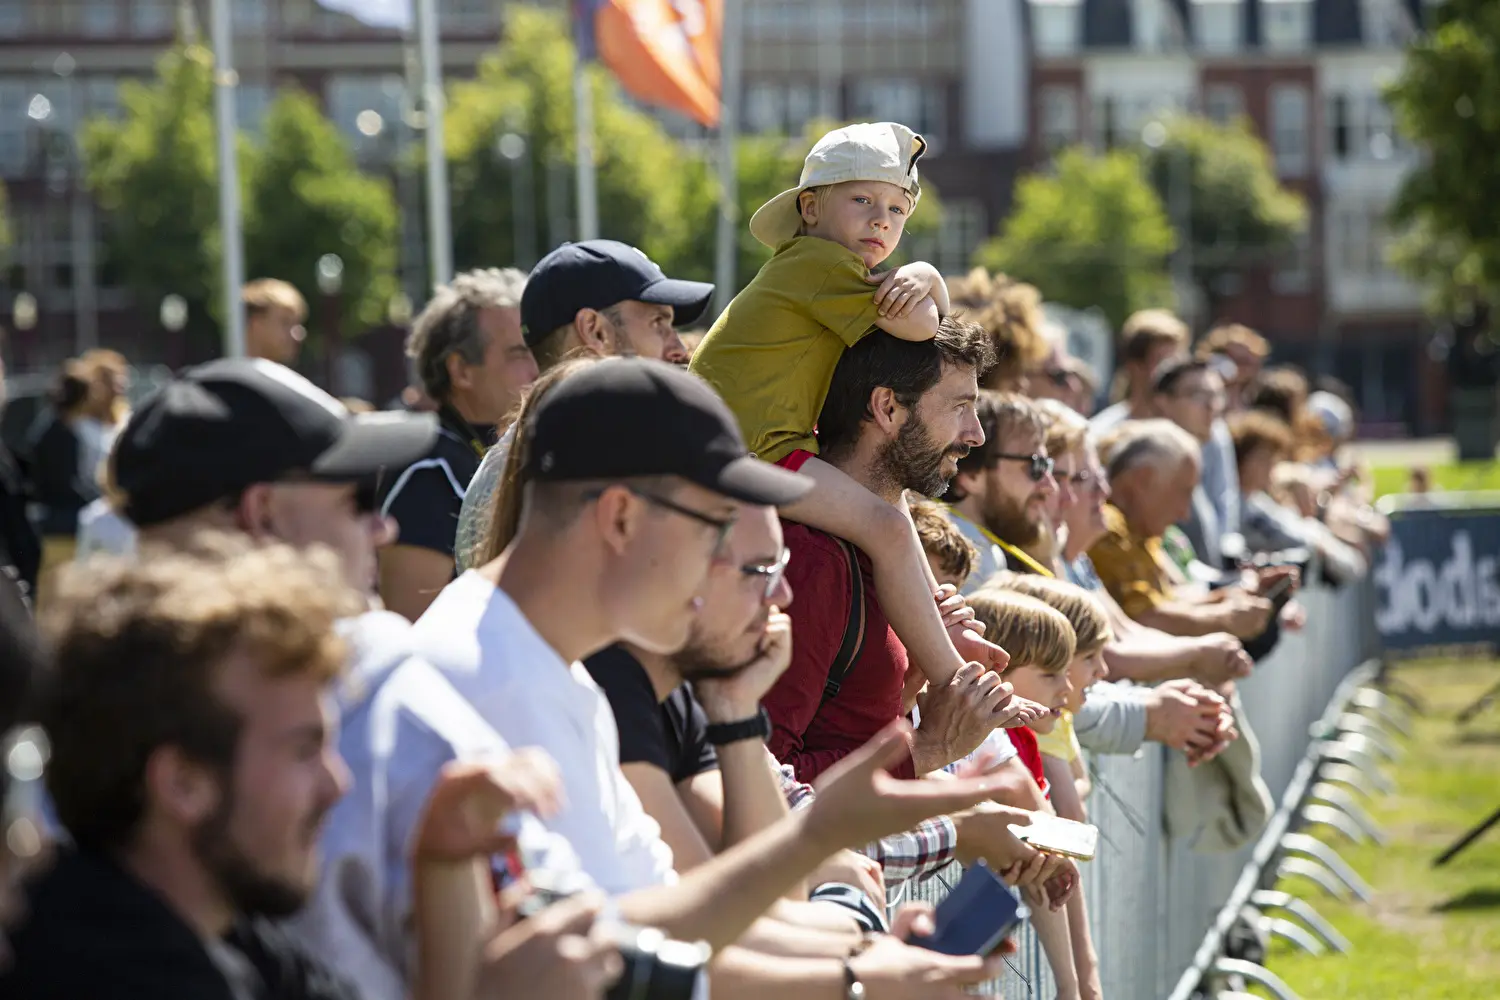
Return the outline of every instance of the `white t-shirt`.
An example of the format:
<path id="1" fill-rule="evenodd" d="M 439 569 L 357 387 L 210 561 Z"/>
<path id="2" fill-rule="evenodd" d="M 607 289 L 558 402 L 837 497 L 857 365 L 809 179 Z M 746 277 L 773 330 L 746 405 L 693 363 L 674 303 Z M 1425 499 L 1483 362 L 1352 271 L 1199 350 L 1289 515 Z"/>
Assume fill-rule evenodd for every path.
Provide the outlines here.
<path id="1" fill-rule="evenodd" d="M 508 596 L 472 570 L 445 588 L 413 628 L 416 653 L 444 672 L 454 687 L 512 747 L 540 746 L 554 758 L 562 774 L 567 803 L 557 815 L 544 821 L 549 829 L 563 836 L 578 854 L 584 871 L 611 896 L 675 880 L 671 852 L 620 769 L 618 733 L 610 704 L 580 663 L 567 664 L 539 634 Z"/>
<path id="2" fill-rule="evenodd" d="M 416 969 L 412 916 L 411 850 L 426 804 L 444 766 L 453 760 L 478 761 L 503 758 L 510 748 L 432 665 L 411 654 L 412 625 L 398 615 L 380 610 L 341 622 L 341 631 L 351 644 L 351 669 L 337 689 L 340 714 L 339 750 L 351 773 L 351 788 L 330 814 L 321 839 L 322 867 L 320 882 L 309 904 L 287 924 L 301 942 L 357 987 L 365 1000 L 407 1000 Z M 526 813 L 511 819 L 526 864 L 565 876 L 578 888 L 591 887 L 569 845 Z"/>

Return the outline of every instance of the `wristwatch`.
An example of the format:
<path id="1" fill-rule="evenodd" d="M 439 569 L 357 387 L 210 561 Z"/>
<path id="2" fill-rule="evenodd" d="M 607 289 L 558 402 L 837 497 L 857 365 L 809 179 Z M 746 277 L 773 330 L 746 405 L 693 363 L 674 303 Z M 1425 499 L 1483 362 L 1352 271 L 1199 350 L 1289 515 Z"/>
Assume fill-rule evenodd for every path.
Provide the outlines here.
<path id="1" fill-rule="evenodd" d="M 845 1000 L 865 1000 L 867 995 L 865 987 L 858 979 L 847 958 L 844 962 L 844 970 L 846 987 Z"/>
<path id="2" fill-rule="evenodd" d="M 737 721 L 711 724 L 706 727 L 705 736 L 707 742 L 715 746 L 720 746 L 751 739 L 759 739 L 762 743 L 769 739 L 772 731 L 770 715 L 762 705 L 757 715 Z"/>

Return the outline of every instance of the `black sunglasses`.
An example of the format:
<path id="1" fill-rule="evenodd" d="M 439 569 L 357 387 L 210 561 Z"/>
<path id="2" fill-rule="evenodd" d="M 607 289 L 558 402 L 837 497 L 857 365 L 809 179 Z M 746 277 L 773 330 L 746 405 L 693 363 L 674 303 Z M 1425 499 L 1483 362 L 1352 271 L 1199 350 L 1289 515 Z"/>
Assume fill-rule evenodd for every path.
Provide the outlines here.
<path id="1" fill-rule="evenodd" d="M 1029 476 L 1033 482 L 1040 482 L 1054 473 L 1055 465 L 1055 460 L 1043 454 L 1034 454 L 1024 455 L 1018 454 L 998 453 L 992 456 L 995 460 L 1007 460 L 1025 462 L 1029 463 Z"/>
<path id="2" fill-rule="evenodd" d="M 617 484 L 622 486 L 633 495 L 656 507 L 714 528 L 717 534 L 712 552 L 713 557 L 717 559 L 721 556 L 727 544 L 728 537 L 737 522 L 736 516 L 720 519 L 692 509 L 653 493 L 636 489 L 624 484 Z M 583 500 L 597 500 L 608 487 L 583 494 Z"/>

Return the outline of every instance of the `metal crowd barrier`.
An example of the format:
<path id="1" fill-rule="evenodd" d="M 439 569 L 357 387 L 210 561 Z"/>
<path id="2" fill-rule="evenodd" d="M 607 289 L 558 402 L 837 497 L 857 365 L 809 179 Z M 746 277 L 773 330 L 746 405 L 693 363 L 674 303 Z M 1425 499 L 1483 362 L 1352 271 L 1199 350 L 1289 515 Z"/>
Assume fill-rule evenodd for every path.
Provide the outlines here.
<path id="1" fill-rule="evenodd" d="M 1154 1000 L 1191 995 L 1200 976 L 1219 955 L 1223 927 L 1232 916 L 1223 913 L 1237 887 L 1269 888 L 1276 875 L 1264 867 L 1279 854 L 1288 811 L 1279 809 L 1261 840 L 1274 839 L 1267 847 L 1253 841 L 1233 853 L 1201 854 L 1167 836 L 1163 823 L 1164 778 L 1168 749 L 1149 743 L 1134 756 L 1089 755 L 1094 791 L 1087 804 L 1091 820 L 1100 830 L 1099 852 L 1094 862 L 1080 864 L 1104 993 L 1111 1000 Z M 1325 714 L 1340 708 L 1341 685 L 1381 649 L 1374 625 L 1375 591 L 1369 580 L 1334 589 L 1312 582 L 1298 596 L 1307 609 L 1307 626 L 1299 633 L 1284 633 L 1279 644 L 1238 687 L 1242 705 L 1260 746 L 1262 777 L 1278 805 L 1291 789 L 1300 803 L 1306 780 L 1293 787 L 1302 763 L 1313 755 Z M 1057 992 L 1040 944 L 1028 925 L 1017 938 L 1019 953 L 1009 958 L 1007 973 L 981 990 L 985 995 L 1050 1000 Z M 940 902 L 963 873 L 956 863 L 930 879 L 893 890 L 893 899 Z"/>

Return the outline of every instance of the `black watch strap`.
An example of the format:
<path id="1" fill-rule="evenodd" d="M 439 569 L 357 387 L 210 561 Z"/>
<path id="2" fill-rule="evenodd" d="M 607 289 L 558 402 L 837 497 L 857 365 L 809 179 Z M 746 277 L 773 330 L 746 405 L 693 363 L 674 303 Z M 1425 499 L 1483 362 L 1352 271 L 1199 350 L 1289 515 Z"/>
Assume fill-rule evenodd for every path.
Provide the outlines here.
<path id="1" fill-rule="evenodd" d="M 768 741 L 772 731 L 770 715 L 762 705 L 758 714 L 749 718 L 731 722 L 710 724 L 706 727 L 705 738 L 710 745 L 719 746 L 756 738 L 762 742 Z"/>

